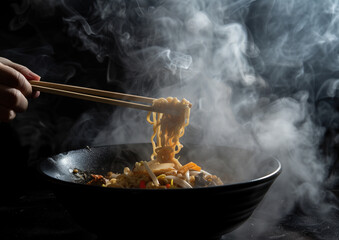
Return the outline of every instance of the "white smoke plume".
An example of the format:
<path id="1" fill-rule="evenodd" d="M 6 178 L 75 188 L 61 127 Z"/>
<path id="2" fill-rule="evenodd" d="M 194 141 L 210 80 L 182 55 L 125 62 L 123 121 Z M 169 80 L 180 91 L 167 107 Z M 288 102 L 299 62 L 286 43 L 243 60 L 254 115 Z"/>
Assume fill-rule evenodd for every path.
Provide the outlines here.
<path id="1" fill-rule="evenodd" d="M 338 57 L 333 51 L 338 49 L 338 1 L 241 1 L 163 1 L 159 2 L 143 1 L 117 2 L 97 1 L 91 17 L 86 20 L 64 2 L 66 8 L 71 12 L 71 17 L 64 19 L 69 25 L 69 34 L 78 36 L 82 41 L 82 47 L 92 50 L 100 60 L 105 55 L 112 61 L 119 58 L 125 71 L 123 83 L 125 91 L 159 97 L 173 96 L 188 98 L 193 104 L 190 126 L 184 138 L 184 142 L 196 142 L 222 145 L 226 144 L 252 149 L 259 148 L 263 151 L 276 156 L 283 162 L 284 171 L 268 198 L 275 202 L 284 202 L 284 209 L 278 204 L 269 206 L 276 217 L 286 215 L 299 201 L 323 202 L 323 185 L 325 181 L 327 164 L 319 150 L 319 146 L 325 130 L 319 123 L 314 105 L 322 96 L 333 97 L 337 94 L 337 80 L 320 78 L 316 68 L 333 72 L 339 70 Z M 148 141 L 149 129 L 144 120 L 145 114 L 132 110 L 118 109 L 111 117 L 110 125 L 94 139 L 93 145 Z M 114 70 L 111 66 L 108 70 L 108 82 L 116 82 Z M 100 41 L 106 37 L 112 37 L 111 41 Z M 114 43 L 114 47 L 106 45 Z"/>

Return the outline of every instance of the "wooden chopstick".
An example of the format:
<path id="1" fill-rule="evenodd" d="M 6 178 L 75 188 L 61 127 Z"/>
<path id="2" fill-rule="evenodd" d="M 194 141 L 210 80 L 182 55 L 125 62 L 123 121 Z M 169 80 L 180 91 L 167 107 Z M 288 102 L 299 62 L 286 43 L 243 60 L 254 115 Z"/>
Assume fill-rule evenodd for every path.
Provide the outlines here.
<path id="1" fill-rule="evenodd" d="M 101 90 L 82 87 L 62 84 L 40 81 L 29 81 L 33 89 L 38 91 L 70 97 L 85 100 L 115 105 L 133 108 L 149 111 L 162 112 L 158 109 L 154 109 L 151 105 L 142 104 L 134 102 L 128 102 L 131 101 L 135 101 L 152 104 L 154 99 L 147 97 L 121 93 Z M 129 101 L 123 101 L 128 99 Z"/>
<path id="2" fill-rule="evenodd" d="M 77 92 L 87 94 L 100 96 L 105 97 L 114 98 L 124 100 L 136 101 L 146 103 L 152 104 L 155 99 L 147 97 L 134 95 L 115 92 L 102 90 L 83 87 L 56 83 L 40 81 L 30 81 L 31 85 L 34 86 L 42 86 L 56 89 L 60 89 L 68 91 Z"/>

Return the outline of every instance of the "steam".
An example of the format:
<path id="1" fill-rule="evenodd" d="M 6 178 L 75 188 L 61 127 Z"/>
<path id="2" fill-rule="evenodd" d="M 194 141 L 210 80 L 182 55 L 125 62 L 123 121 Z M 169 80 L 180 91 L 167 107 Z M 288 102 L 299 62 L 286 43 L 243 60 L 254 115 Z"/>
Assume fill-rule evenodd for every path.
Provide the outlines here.
<path id="1" fill-rule="evenodd" d="M 308 212 L 311 206 L 317 206 L 317 214 L 323 216 L 334 207 L 325 200 L 332 197 L 324 188 L 331 160 L 326 159 L 318 149 L 326 130 L 338 117 L 337 110 L 322 100 L 338 97 L 339 75 L 338 39 L 339 33 L 339 4 L 338 0 L 324 1 L 253 1 L 249 0 L 187 1 L 108 1 L 96 0 L 88 13 L 80 12 L 81 1 L 62 1 L 60 6 L 66 14 L 64 20 L 69 35 L 79 40 L 75 46 L 81 50 L 91 51 L 101 63 L 108 58 L 107 85 L 117 85 L 126 92 L 155 97 L 175 96 L 192 101 L 191 122 L 184 136 L 184 142 L 235 146 L 263 152 L 277 157 L 283 163 L 283 173 L 270 191 L 262 206 L 267 214 L 268 221 L 278 220 L 287 214 L 298 204 L 305 207 L 301 210 Z M 94 113 L 86 113 L 75 127 L 73 138 L 92 137 L 92 145 L 100 145 L 149 141 L 151 128 L 145 121 L 146 113 L 131 109 L 118 108 L 109 116 L 105 116 L 109 124 L 90 136 L 82 136 L 79 129 L 87 119 L 94 118 Z M 95 111 L 95 116 L 102 116 Z"/>

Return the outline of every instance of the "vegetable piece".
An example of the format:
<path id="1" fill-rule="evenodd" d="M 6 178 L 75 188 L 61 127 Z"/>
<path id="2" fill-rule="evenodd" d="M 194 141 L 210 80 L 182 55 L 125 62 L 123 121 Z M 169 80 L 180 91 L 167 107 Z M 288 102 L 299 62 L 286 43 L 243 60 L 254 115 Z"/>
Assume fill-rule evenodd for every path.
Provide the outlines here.
<path id="1" fill-rule="evenodd" d="M 195 176 L 195 187 L 207 187 L 210 183 L 210 182 L 206 180 L 203 173 L 201 173 Z"/>
<path id="2" fill-rule="evenodd" d="M 190 171 L 186 171 L 184 175 L 185 176 L 185 180 L 188 182 L 189 182 L 190 176 Z"/>
<path id="3" fill-rule="evenodd" d="M 161 164 L 157 163 L 153 164 L 148 163 L 149 166 L 152 171 L 155 175 L 157 175 L 173 170 L 175 170 L 174 165 L 173 163 L 159 163 Z"/>
<path id="4" fill-rule="evenodd" d="M 95 185 L 100 186 L 106 183 L 106 181 L 102 175 L 99 175 L 91 174 L 92 180 L 87 183 L 89 185 Z"/>
<path id="5" fill-rule="evenodd" d="M 192 187 L 189 183 L 184 180 L 180 178 L 175 176 L 170 175 L 165 177 L 167 179 L 172 179 L 174 182 L 176 184 L 183 188 L 192 188 Z"/>
<path id="6" fill-rule="evenodd" d="M 162 174 L 158 176 L 157 177 L 158 180 L 163 180 L 164 179 L 166 175 L 164 174 Z"/>
<path id="7" fill-rule="evenodd" d="M 196 164 L 192 162 L 190 162 L 180 168 L 178 171 L 179 173 L 184 174 L 189 170 L 191 170 L 200 171 L 201 169 L 201 167 Z"/>
<path id="8" fill-rule="evenodd" d="M 166 184 L 166 188 L 168 189 L 171 188 L 171 184 Z"/>
<path id="9" fill-rule="evenodd" d="M 212 174 L 204 170 L 201 170 L 202 173 L 206 175 L 212 175 Z"/>
<path id="10" fill-rule="evenodd" d="M 141 180 L 139 184 L 139 188 L 144 189 L 146 188 L 146 182 L 143 180 Z"/>
<path id="11" fill-rule="evenodd" d="M 174 164 L 172 163 L 162 163 L 158 164 L 160 163 L 156 164 L 158 163 L 152 163 L 154 164 L 149 164 L 149 166 L 154 172 L 154 170 L 169 169 L 174 168 Z"/>
<path id="12" fill-rule="evenodd" d="M 153 182 L 156 186 L 159 186 L 160 184 L 157 178 L 148 165 L 149 164 L 145 161 L 143 161 L 143 163 L 147 171 Z"/>

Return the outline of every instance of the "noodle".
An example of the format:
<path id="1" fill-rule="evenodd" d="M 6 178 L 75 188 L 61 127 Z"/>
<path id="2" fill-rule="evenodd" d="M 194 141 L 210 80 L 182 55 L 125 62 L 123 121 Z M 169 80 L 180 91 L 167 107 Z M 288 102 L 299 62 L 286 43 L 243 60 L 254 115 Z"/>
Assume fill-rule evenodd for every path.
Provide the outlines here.
<path id="1" fill-rule="evenodd" d="M 157 99 L 153 101 L 153 106 L 157 111 L 166 113 L 149 112 L 147 116 L 147 120 L 153 127 L 153 132 L 151 140 L 153 151 L 148 162 L 142 161 L 136 163 L 132 171 L 126 166 L 122 174 L 114 174 L 110 172 L 105 176 L 92 174 L 92 180 L 87 183 L 91 185 L 98 185 L 106 187 L 131 188 L 186 188 L 222 185 L 222 181 L 216 176 L 210 174 L 203 170 L 196 164 L 192 162 L 182 165 L 176 157 L 183 146 L 179 140 L 184 134 L 189 122 L 191 103 L 183 98 L 180 102 L 177 98 L 170 97 Z"/>
<path id="2" fill-rule="evenodd" d="M 180 162 L 175 158 L 175 154 L 179 153 L 183 146 L 178 139 L 184 135 L 185 127 L 189 125 L 190 106 L 191 106 L 190 102 L 184 99 L 180 102 L 177 98 L 168 97 L 167 99 L 161 98 L 154 101 L 153 104 L 154 108 L 159 109 L 166 109 L 175 110 L 177 114 L 174 114 L 149 112 L 147 116 L 147 121 L 153 125 L 153 134 L 151 140 L 153 148 L 153 152 L 151 156 L 151 160 L 157 159 L 161 163 L 166 163 L 173 162 L 177 168 L 181 167 Z M 156 144 L 154 139 L 156 136 Z M 153 120 L 150 119 L 152 115 Z"/>

